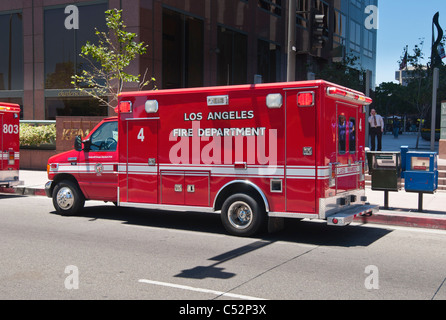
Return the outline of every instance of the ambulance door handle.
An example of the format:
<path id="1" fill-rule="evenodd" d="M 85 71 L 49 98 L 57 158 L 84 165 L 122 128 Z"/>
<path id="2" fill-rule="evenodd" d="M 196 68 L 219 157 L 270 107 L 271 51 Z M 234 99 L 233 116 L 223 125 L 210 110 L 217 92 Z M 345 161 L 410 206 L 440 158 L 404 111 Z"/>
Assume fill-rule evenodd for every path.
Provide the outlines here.
<path id="1" fill-rule="evenodd" d="M 156 164 L 156 159 L 154 158 L 149 158 L 148 161 L 148 165 L 151 166 L 155 166 Z"/>

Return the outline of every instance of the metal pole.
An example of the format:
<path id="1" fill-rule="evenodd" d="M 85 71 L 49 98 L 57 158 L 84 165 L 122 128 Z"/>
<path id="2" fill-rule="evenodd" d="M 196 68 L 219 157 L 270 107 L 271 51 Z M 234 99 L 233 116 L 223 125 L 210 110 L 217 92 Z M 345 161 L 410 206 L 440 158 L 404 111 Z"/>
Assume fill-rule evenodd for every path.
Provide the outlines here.
<path id="1" fill-rule="evenodd" d="M 439 68 L 434 68 L 433 73 L 433 87 L 432 104 L 432 108 L 431 129 L 431 151 L 435 151 L 435 145 L 436 125 L 436 120 L 437 100 L 437 94 L 439 82 Z"/>
<path id="2" fill-rule="evenodd" d="M 423 212 L 423 194 L 424 193 L 420 192 L 417 194 L 419 195 L 418 202 L 418 212 Z"/>
<path id="3" fill-rule="evenodd" d="M 389 209 L 389 191 L 385 190 L 387 191 L 384 191 L 384 207 L 386 210 Z"/>
<path id="4" fill-rule="evenodd" d="M 295 73 L 296 53 L 296 48 L 295 44 L 296 40 L 296 0 L 289 0 L 288 3 L 288 34 L 287 63 L 287 82 L 296 81 Z"/>

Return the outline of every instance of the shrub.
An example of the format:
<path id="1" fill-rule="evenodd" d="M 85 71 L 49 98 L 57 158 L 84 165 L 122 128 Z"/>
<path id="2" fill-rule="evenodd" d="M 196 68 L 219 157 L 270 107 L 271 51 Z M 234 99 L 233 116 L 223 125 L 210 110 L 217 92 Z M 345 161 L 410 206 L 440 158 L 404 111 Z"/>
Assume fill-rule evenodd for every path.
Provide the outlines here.
<path id="1" fill-rule="evenodd" d="M 20 124 L 20 146 L 36 146 L 38 147 L 43 144 L 55 144 L 56 138 L 56 126 L 55 124 L 39 126 L 36 126 L 28 124 Z"/>

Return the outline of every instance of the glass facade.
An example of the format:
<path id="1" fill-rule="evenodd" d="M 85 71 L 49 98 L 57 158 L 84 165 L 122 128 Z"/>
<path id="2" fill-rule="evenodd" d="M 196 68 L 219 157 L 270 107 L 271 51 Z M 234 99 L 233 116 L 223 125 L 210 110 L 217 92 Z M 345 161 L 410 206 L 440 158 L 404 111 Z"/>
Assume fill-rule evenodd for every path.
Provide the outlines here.
<path id="1" fill-rule="evenodd" d="M 23 90 L 23 85 L 24 81 L 23 74 L 23 31 L 22 12 L 15 12 L 17 13 L 1 14 L 0 12 L 0 41 L 1 45 L 0 56 L 0 90 Z"/>
<path id="2" fill-rule="evenodd" d="M 93 43 L 97 42 L 96 30 L 101 31 L 106 31 L 105 12 L 108 8 L 107 2 L 102 3 L 78 5 L 79 15 L 79 29 L 67 29 L 65 26 L 65 21 L 68 17 L 65 13 L 65 6 L 61 7 L 49 7 L 44 9 L 44 51 L 45 53 L 44 64 L 45 83 L 44 88 L 48 90 L 56 90 L 56 94 L 63 97 L 58 98 L 54 98 L 55 93 L 46 91 L 45 94 L 45 118 L 52 121 L 57 116 L 77 116 L 81 115 L 102 116 L 107 115 L 107 110 L 99 106 L 98 102 L 92 98 L 86 97 L 80 97 L 75 93 L 70 94 L 70 90 L 74 90 L 71 77 L 75 74 L 79 74 L 82 69 L 91 67 L 89 62 L 80 57 L 82 46 L 89 41 Z"/>
<path id="3" fill-rule="evenodd" d="M 64 25 L 67 15 L 64 13 L 65 7 L 46 9 L 44 13 L 44 31 L 45 73 L 45 89 L 63 89 L 72 88 L 71 81 L 71 77 L 75 72 L 77 73 L 89 64 L 79 56 L 82 46 L 89 41 L 94 43 L 97 38 L 95 34 L 95 27 L 100 31 L 106 31 L 105 18 L 105 12 L 108 5 L 104 4 L 87 5 L 79 6 L 79 29 L 66 29 Z"/>
<path id="4" fill-rule="evenodd" d="M 96 42 L 95 28 L 106 30 L 105 11 L 116 6 L 124 12 L 123 17 L 129 31 L 138 34 L 137 41 L 142 41 L 149 46 L 147 54 L 136 59 L 129 68 L 130 73 L 143 75 L 148 70 L 146 79 L 155 78 L 155 86 L 159 89 L 199 87 L 204 86 L 246 84 L 258 81 L 261 75 L 262 82 L 287 81 L 287 58 L 288 0 L 211 0 L 178 1 L 170 0 L 148 1 L 88 0 L 52 0 L 48 1 L 34 1 L 29 5 L 21 7 L 13 2 L 3 4 L 0 13 L 0 40 L 3 45 L 0 51 L 0 100 L 18 102 L 25 106 L 23 114 L 25 119 L 53 119 L 59 115 L 94 115 L 105 116 L 114 113 L 93 99 L 74 90 L 71 84 L 71 76 L 90 66 L 80 56 L 81 48 L 87 41 Z M 365 10 L 368 5 L 377 6 L 377 0 L 296 0 L 296 80 L 306 80 L 330 63 L 352 54 L 358 57 L 357 64 L 363 69 L 372 71 L 373 78 L 376 68 L 376 51 L 377 29 L 367 28 L 366 22 L 369 15 Z M 327 38 L 322 49 L 312 48 L 313 17 L 316 13 L 325 15 L 327 22 Z M 75 5 L 79 11 L 79 29 L 66 29 L 65 24 L 68 14 L 64 11 L 68 5 Z M 134 85 L 126 84 L 123 90 L 136 90 Z"/>
<path id="5" fill-rule="evenodd" d="M 162 45 L 163 63 L 162 70 L 163 88 L 166 89 L 192 87 L 198 87 L 203 86 L 203 80 L 204 66 L 203 62 L 204 38 L 204 24 L 202 20 L 169 9 L 163 8 L 163 38 Z"/>
<path id="6" fill-rule="evenodd" d="M 227 28 L 223 26 L 219 26 L 217 35 L 218 47 L 217 78 L 217 85 L 226 85 L 247 84 L 247 49 L 248 51 L 247 35 Z"/>
<path id="7" fill-rule="evenodd" d="M 262 82 L 267 83 L 276 82 L 280 77 L 279 70 L 280 72 L 280 46 L 274 43 L 267 41 L 259 39 L 257 42 L 257 73 L 262 76 Z"/>
<path id="8" fill-rule="evenodd" d="M 78 97 L 74 98 L 68 97 L 58 97 L 56 98 L 45 98 L 45 110 L 46 120 L 56 120 L 57 115 L 58 116 L 107 116 L 107 106 L 101 106 L 97 100 L 87 97 Z"/>

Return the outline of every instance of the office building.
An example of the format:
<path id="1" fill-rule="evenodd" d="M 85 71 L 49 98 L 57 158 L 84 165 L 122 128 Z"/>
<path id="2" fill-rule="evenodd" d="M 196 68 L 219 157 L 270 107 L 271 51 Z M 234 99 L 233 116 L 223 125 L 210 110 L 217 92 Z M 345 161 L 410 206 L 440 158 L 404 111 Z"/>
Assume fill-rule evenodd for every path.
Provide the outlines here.
<path id="1" fill-rule="evenodd" d="M 22 119 L 54 119 L 58 116 L 105 116 L 113 112 L 92 99 L 73 89 L 71 83 L 71 75 L 83 69 L 88 63 L 79 57 L 82 46 L 88 41 L 96 41 L 95 29 L 105 30 L 105 10 L 112 8 L 123 9 L 123 17 L 129 31 L 138 34 L 138 39 L 149 45 L 147 54 L 136 59 L 131 65 L 129 72 L 135 74 L 144 74 L 147 69 L 148 74 L 156 79 L 155 86 L 159 89 L 286 81 L 287 77 L 288 29 L 289 0 L 71 0 L 2 0 L 0 4 L 0 86 L 0 101 L 19 103 L 22 107 Z M 297 81 L 310 78 L 326 65 L 350 54 L 356 55 L 362 68 L 372 72 L 372 88 L 376 67 L 376 28 L 368 28 L 365 22 L 369 16 L 366 9 L 370 5 L 377 6 L 377 0 L 296 0 L 296 59 L 295 77 Z M 322 48 L 314 42 L 314 14 L 324 14 L 325 22 Z M 65 23 L 70 14 L 64 12 L 69 4 L 78 7 L 78 29 L 67 29 Z M 135 90 L 135 85 L 127 84 L 125 90 Z"/>

